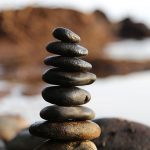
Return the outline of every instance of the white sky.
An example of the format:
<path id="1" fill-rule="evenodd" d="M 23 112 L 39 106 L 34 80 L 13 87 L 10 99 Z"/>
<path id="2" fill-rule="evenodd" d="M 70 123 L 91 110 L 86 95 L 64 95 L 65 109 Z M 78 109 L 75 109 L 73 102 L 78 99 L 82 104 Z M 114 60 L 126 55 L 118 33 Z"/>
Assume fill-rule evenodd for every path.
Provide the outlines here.
<path id="1" fill-rule="evenodd" d="M 124 16 L 132 16 L 137 20 L 143 21 L 150 25 L 150 1 L 148 0 L 0 0 L 0 9 L 10 8 L 15 7 L 26 6 L 27 4 L 31 4 L 35 6 L 39 5 L 55 7 L 65 7 L 74 8 L 83 11 L 91 11 L 96 8 L 102 9 L 103 10 L 107 13 L 110 18 L 114 20 L 118 20 Z"/>

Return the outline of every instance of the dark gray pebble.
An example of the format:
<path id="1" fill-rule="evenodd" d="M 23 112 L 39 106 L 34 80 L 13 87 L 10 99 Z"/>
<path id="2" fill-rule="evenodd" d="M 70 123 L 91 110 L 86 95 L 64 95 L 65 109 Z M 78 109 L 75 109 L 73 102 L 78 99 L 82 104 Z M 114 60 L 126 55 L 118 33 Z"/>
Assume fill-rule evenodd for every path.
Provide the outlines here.
<path id="1" fill-rule="evenodd" d="M 55 56 L 49 56 L 51 57 L 47 57 L 44 61 L 44 62 L 46 65 L 50 65 L 56 67 L 58 67 L 64 70 L 79 71 L 87 71 L 91 69 L 92 69 L 92 65 L 89 63 L 85 61 L 78 58 L 73 57 L 69 57 Z"/>
<path id="2" fill-rule="evenodd" d="M 61 27 L 57 27 L 59 28 L 54 29 L 53 34 L 54 37 L 59 40 L 66 42 L 78 43 L 80 41 L 80 37 L 72 31 L 68 29 Z"/>
<path id="3" fill-rule="evenodd" d="M 42 118 L 49 121 L 54 122 L 68 121 L 85 120 L 92 120 L 95 116 L 95 115 L 94 111 L 87 107 L 82 106 L 70 107 L 62 107 L 55 105 L 51 106 L 48 106 L 41 110 L 40 114 L 41 118 Z"/>
<path id="4" fill-rule="evenodd" d="M 55 69 L 50 69 L 44 73 L 42 77 L 44 81 L 50 84 L 58 85 L 69 86 L 79 86 L 92 84 L 96 79 L 96 75 L 92 73 L 88 72 L 69 72 L 69 71 L 67 72 L 58 68 L 53 68 Z"/>
<path id="5" fill-rule="evenodd" d="M 57 86 L 53 86 L 51 87 L 47 87 L 42 91 L 42 95 L 45 101 L 46 100 L 48 102 L 61 106 L 73 106 L 85 104 L 89 102 L 91 98 L 91 97 L 90 93 L 85 90 L 81 89 L 77 87 L 67 87 Z"/>
<path id="6" fill-rule="evenodd" d="M 65 56 L 73 57 L 77 57 L 84 56 L 88 54 L 88 50 L 85 48 L 77 44 L 73 43 L 68 43 L 57 41 L 58 42 L 53 42 L 49 44 L 48 45 L 46 48 L 48 52 L 49 52 L 60 55 Z"/>
<path id="7" fill-rule="evenodd" d="M 29 129 L 30 133 L 36 136 L 48 139 L 55 140 L 72 141 L 85 140 L 89 140 L 94 139 L 100 136 L 101 130 L 99 126 L 95 123 L 90 121 L 82 121 L 70 122 L 52 123 L 48 121 L 44 121 L 42 122 L 38 122 L 34 124 L 31 125 Z"/>
<path id="8" fill-rule="evenodd" d="M 50 141 L 47 141 L 42 144 L 35 149 L 36 150 L 97 150 L 97 149 L 94 143 L 90 141 L 86 140 L 87 141 L 81 141 L 69 142 L 59 141 L 59 142 L 48 140 Z"/>
<path id="9" fill-rule="evenodd" d="M 45 140 L 45 139 L 38 137 L 34 136 L 29 133 L 29 129 L 28 128 L 23 130 L 19 133 L 18 134 L 18 135 L 6 144 L 6 146 L 7 150 L 32 150 L 40 144 L 44 142 Z"/>

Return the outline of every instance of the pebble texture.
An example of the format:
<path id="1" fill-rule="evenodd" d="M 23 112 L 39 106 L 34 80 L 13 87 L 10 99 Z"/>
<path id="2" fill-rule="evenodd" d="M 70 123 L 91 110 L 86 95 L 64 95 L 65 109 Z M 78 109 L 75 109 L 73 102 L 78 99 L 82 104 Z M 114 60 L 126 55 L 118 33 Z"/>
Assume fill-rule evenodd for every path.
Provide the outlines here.
<path id="1" fill-rule="evenodd" d="M 47 57 L 44 61 L 45 64 L 49 66 L 53 66 L 53 68 L 48 70 L 43 74 L 42 79 L 47 83 L 59 86 L 52 86 L 45 88 L 42 92 L 43 97 L 46 101 L 57 105 L 48 106 L 41 110 L 40 117 L 48 121 L 38 122 L 30 126 L 29 130 L 32 135 L 51 140 L 36 148 L 43 150 L 49 149 L 70 150 L 96 150 L 95 145 L 91 142 L 86 140 L 91 140 L 96 138 L 100 136 L 101 130 L 99 126 L 95 123 L 88 120 L 92 120 L 95 116 L 95 113 L 90 109 L 86 107 L 78 105 L 86 104 L 91 98 L 90 94 L 86 91 L 74 86 L 80 86 L 92 84 L 96 79 L 96 75 L 92 73 L 88 72 L 93 66 L 87 62 L 77 58 L 88 54 L 88 50 L 76 43 L 80 41 L 80 37 L 71 31 L 67 29 L 63 28 L 56 28 L 53 32 L 53 36 L 59 40 L 55 42 L 50 43 L 47 47 L 47 51 L 61 56 L 55 56 Z"/>
<path id="2" fill-rule="evenodd" d="M 55 38 L 62 41 L 67 42 L 78 43 L 80 41 L 80 37 L 76 34 L 70 30 L 65 28 L 60 27 L 55 29 L 54 29 L 53 33 L 52 33 Z"/>
<path id="3" fill-rule="evenodd" d="M 54 105 L 52 106 L 48 106 L 41 110 L 40 114 L 41 118 L 54 122 L 65 121 L 69 121 L 73 120 L 71 121 L 82 120 L 91 120 L 95 117 L 95 113 L 89 108 L 81 106 L 71 107 L 61 107 Z"/>
<path id="4" fill-rule="evenodd" d="M 79 142 L 81 141 L 71 142 L 58 142 L 60 143 L 56 142 L 48 141 L 44 143 L 35 149 L 36 150 L 97 150 L 97 149 L 94 143 L 90 141 L 85 141 Z"/>
<path id="5" fill-rule="evenodd" d="M 92 65 L 89 63 L 85 61 L 75 57 L 74 58 L 72 57 L 53 56 L 49 56 L 51 57 L 47 57 L 44 61 L 44 62 L 46 65 L 50 65 L 56 67 L 58 67 L 65 70 L 78 71 L 90 71 L 88 70 L 92 69 Z"/>
<path id="6" fill-rule="evenodd" d="M 100 133 L 100 128 L 97 124 L 90 121 L 67 122 L 59 123 L 52 123 L 48 121 L 43 121 L 45 122 L 38 122 L 32 125 L 31 126 L 29 130 L 31 134 L 44 138 L 50 139 L 61 140 L 73 141 L 78 140 L 90 140 L 99 137 Z"/>
<path id="7" fill-rule="evenodd" d="M 50 86 L 52 87 L 47 87 L 42 91 L 42 95 L 45 101 L 46 100 L 48 102 L 61 106 L 73 106 L 85 104 L 89 102 L 91 98 L 91 97 L 90 93 L 85 90 L 81 89 L 77 87 L 70 87 L 54 86 Z"/>

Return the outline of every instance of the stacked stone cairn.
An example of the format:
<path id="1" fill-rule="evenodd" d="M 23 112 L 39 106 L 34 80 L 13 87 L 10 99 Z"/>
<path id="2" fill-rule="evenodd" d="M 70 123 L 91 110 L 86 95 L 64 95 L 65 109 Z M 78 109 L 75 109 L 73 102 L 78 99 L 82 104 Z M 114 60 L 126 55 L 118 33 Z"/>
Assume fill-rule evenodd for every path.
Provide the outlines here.
<path id="1" fill-rule="evenodd" d="M 69 29 L 64 28 L 56 28 L 53 32 L 53 36 L 58 40 L 47 45 L 47 51 L 58 55 L 54 56 L 47 57 L 44 61 L 45 64 L 53 67 L 45 72 L 42 77 L 45 82 L 51 84 L 56 85 L 54 86 L 46 87 L 42 93 L 43 98 L 48 102 L 55 105 L 45 107 L 40 113 L 40 117 L 48 121 L 38 122 L 32 125 L 29 129 L 30 133 L 36 136 L 41 137 L 48 140 L 36 148 L 38 150 L 97 150 L 97 149 L 94 143 L 89 140 L 99 137 L 101 131 L 99 126 L 95 123 L 91 121 L 95 116 L 95 113 L 89 108 L 83 106 L 79 106 L 89 102 L 91 97 L 88 92 L 75 86 L 80 86 L 92 84 L 96 80 L 96 76 L 88 71 L 92 68 L 91 64 L 83 60 L 79 59 L 79 57 L 88 55 L 88 50 L 85 48 L 77 44 L 80 40 L 80 37 Z"/>

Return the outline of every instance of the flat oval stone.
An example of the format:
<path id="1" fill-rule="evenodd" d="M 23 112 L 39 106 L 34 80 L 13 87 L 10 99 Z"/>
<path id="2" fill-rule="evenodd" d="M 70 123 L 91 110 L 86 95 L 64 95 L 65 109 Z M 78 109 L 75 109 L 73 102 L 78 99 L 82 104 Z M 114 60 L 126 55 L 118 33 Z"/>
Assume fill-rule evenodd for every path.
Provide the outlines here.
<path id="1" fill-rule="evenodd" d="M 58 85 L 69 86 L 79 86 L 92 84 L 96 79 L 96 75 L 92 73 L 88 72 L 69 72 L 69 71 L 67 72 L 58 68 L 53 68 L 55 69 L 50 69 L 44 73 L 42 77 L 44 81 L 50 84 Z"/>
<path id="2" fill-rule="evenodd" d="M 54 37 L 59 40 L 66 42 L 78 43 L 80 41 L 80 37 L 72 31 L 68 29 L 60 27 L 59 27 L 55 29 L 54 28 L 53 35 Z"/>
<path id="3" fill-rule="evenodd" d="M 89 102 L 91 98 L 91 97 L 90 93 L 85 90 L 81 89 L 77 87 L 67 87 L 57 86 L 53 86 L 51 87 L 46 87 L 42 92 L 42 96 L 44 100 L 50 103 L 55 104 L 61 106 L 73 106 L 85 104 Z"/>
<path id="4" fill-rule="evenodd" d="M 53 123 L 46 121 L 42 121 L 44 122 L 38 122 L 30 126 L 29 130 L 31 134 L 36 135 L 34 136 L 42 137 L 48 139 L 58 140 L 69 141 L 87 140 L 89 140 L 94 139 L 100 136 L 101 130 L 99 126 L 95 123 L 90 121 L 85 121 L 71 122 Z"/>
<path id="5" fill-rule="evenodd" d="M 68 43 L 57 41 L 55 42 L 51 42 L 53 43 L 48 44 L 47 48 L 46 46 L 47 51 L 52 53 L 64 56 L 74 57 L 78 57 L 87 55 L 88 54 L 88 50 L 85 48 L 77 44 L 73 43 Z"/>
<path id="6" fill-rule="evenodd" d="M 60 142 L 53 141 L 49 141 L 51 140 L 45 142 L 35 149 L 36 150 L 97 150 L 97 149 L 94 143 L 90 141 L 86 140 L 87 141 L 82 141 L 68 142 L 64 142 L 58 141 Z"/>
<path id="7" fill-rule="evenodd" d="M 73 57 L 69 57 L 55 56 L 49 56 L 51 57 L 47 57 L 44 61 L 44 62 L 46 65 L 50 65 L 56 67 L 58 67 L 64 70 L 79 71 L 86 71 L 92 69 L 92 65 L 89 63 L 85 61 L 78 58 Z"/>
<path id="8" fill-rule="evenodd" d="M 92 120 L 95 116 L 95 115 L 94 111 L 87 107 L 82 106 L 70 107 L 62 107 L 55 105 L 51 106 L 48 106 L 41 110 L 40 114 L 41 118 L 42 118 L 49 121 L 54 122 L 68 121 L 85 120 Z"/>

